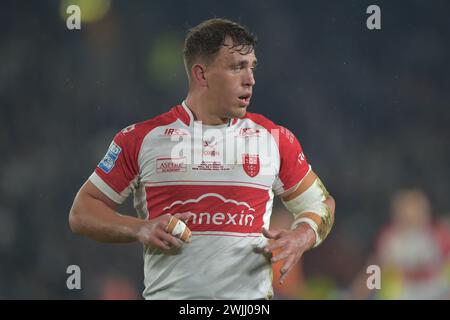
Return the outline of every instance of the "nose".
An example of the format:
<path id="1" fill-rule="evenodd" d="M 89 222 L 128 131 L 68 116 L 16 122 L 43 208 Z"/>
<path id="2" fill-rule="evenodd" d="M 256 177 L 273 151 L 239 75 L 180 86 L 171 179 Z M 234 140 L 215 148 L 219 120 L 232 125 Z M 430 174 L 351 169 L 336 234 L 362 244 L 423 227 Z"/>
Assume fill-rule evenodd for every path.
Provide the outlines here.
<path id="1" fill-rule="evenodd" d="M 255 78 L 254 73 L 252 68 L 248 68 L 246 73 L 245 73 L 243 81 L 243 85 L 246 87 L 251 87 L 255 85 Z"/>

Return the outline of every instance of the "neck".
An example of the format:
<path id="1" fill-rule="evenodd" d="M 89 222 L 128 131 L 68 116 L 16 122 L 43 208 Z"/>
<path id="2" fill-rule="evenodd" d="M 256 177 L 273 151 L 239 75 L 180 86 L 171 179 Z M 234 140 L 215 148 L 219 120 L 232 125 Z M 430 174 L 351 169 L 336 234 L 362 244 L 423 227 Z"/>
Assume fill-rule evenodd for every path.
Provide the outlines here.
<path id="1" fill-rule="evenodd" d="M 187 98 L 185 100 L 186 104 L 192 112 L 196 121 L 201 121 L 205 125 L 220 125 L 225 124 L 229 121 L 229 117 L 223 117 L 218 114 L 214 112 L 213 107 L 210 102 L 206 99 L 200 96 L 196 95 L 189 91 Z"/>

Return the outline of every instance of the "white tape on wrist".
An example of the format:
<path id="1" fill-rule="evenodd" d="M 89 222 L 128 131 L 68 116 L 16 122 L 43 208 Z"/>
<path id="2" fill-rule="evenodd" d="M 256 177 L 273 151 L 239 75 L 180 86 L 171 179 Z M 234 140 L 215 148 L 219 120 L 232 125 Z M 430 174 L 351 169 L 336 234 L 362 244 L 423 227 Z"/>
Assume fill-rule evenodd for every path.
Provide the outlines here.
<path id="1" fill-rule="evenodd" d="M 313 248 L 319 245 L 322 241 L 319 234 L 318 229 L 319 228 L 315 221 L 314 221 L 311 219 L 306 217 L 302 217 L 296 220 L 295 220 L 291 228 L 292 230 L 297 228 L 299 224 L 304 223 L 308 224 L 313 230 L 315 234 L 315 243 L 313 247 Z"/>
<path id="2" fill-rule="evenodd" d="M 327 205 L 323 202 L 329 195 L 328 191 L 324 187 L 319 178 L 317 178 L 309 188 L 296 197 L 288 201 L 282 201 L 285 206 L 294 216 L 295 220 L 291 228 L 294 229 L 302 222 L 307 223 L 314 231 L 316 235 L 316 241 L 314 247 L 318 246 L 326 237 L 332 226 L 333 220 L 330 210 Z M 312 214 L 317 215 L 317 221 L 322 221 L 319 226 L 316 221 L 305 215 Z"/>

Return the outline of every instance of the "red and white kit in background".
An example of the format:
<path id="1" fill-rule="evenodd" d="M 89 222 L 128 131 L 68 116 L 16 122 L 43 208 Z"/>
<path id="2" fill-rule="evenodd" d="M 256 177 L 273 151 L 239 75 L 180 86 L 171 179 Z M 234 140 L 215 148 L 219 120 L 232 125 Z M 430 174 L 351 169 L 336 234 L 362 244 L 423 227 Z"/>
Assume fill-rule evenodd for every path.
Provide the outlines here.
<path id="1" fill-rule="evenodd" d="M 178 249 L 174 248 L 164 253 L 153 247 L 145 246 L 145 289 L 142 295 L 147 299 L 254 299 L 269 298 L 273 295 L 272 282 L 272 268 L 269 260 L 261 251 L 269 242 L 261 233 L 263 227 L 269 228 L 274 194 L 278 195 L 296 186 L 311 169 L 302 151 L 301 145 L 291 132 L 260 115 L 249 113 L 241 119 L 234 119 L 222 126 L 203 126 L 194 120 L 192 113 L 184 102 L 166 113 L 144 122 L 126 128 L 116 135 L 106 155 L 90 177 L 90 181 L 115 202 L 122 203 L 132 191 L 134 198 L 134 206 L 142 219 L 152 219 L 164 214 L 191 212 L 195 217 L 187 225 L 192 231 L 191 242 Z M 176 153 L 181 141 L 190 141 L 188 152 Z M 255 150 L 254 144 L 261 141 L 259 149 Z M 203 134 L 193 134 L 200 127 Z"/>
<path id="2" fill-rule="evenodd" d="M 424 300 L 429 299 L 448 299 L 450 291 L 449 283 L 447 278 L 446 269 L 450 259 L 450 235 L 445 228 L 432 225 L 416 230 L 399 230 L 390 225 L 380 233 L 377 245 L 377 257 L 387 265 L 385 269 L 395 272 L 396 276 L 391 281 L 398 283 L 396 290 L 389 292 L 388 299 Z"/>

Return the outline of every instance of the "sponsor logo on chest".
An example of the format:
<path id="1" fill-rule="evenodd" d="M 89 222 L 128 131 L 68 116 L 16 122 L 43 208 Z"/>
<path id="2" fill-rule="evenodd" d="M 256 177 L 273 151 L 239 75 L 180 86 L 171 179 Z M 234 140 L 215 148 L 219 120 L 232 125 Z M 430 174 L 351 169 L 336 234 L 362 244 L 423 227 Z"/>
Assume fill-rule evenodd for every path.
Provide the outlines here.
<path id="1" fill-rule="evenodd" d="M 186 159 L 184 158 L 158 158 L 156 161 L 156 172 L 159 173 L 182 172 L 186 172 Z"/>
<path id="2" fill-rule="evenodd" d="M 146 187 L 148 209 L 149 209 L 151 219 L 163 214 L 173 214 L 188 212 L 193 213 L 193 218 L 188 223 L 189 228 L 193 231 L 222 231 L 248 233 L 257 233 L 261 232 L 266 205 L 269 198 L 267 190 L 237 186 L 191 185 L 176 185 L 172 186 L 158 186 Z"/>

